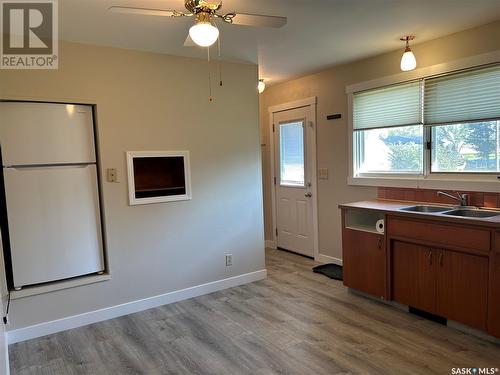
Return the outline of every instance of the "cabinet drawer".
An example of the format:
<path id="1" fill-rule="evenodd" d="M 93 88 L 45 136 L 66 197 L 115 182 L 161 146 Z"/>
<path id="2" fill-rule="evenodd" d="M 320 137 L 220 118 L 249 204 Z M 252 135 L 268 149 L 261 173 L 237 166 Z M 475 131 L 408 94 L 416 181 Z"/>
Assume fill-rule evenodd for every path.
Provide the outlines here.
<path id="1" fill-rule="evenodd" d="M 447 248 L 454 248 L 470 250 L 474 252 L 483 253 L 489 253 L 490 249 L 490 231 L 486 229 L 472 228 L 466 226 L 442 224 L 434 222 L 424 222 L 393 217 L 388 217 L 388 222 L 387 229 L 389 236 L 402 237 L 431 243 L 435 246 L 443 246 Z"/>
<path id="2" fill-rule="evenodd" d="M 496 231 L 494 237 L 495 237 L 494 241 L 495 247 L 495 251 L 499 253 L 500 253 L 500 232 Z"/>

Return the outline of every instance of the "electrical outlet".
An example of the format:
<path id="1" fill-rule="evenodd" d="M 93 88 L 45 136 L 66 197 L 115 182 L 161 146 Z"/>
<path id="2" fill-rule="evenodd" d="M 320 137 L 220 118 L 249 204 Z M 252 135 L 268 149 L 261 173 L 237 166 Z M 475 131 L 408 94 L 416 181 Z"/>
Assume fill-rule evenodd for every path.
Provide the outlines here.
<path id="1" fill-rule="evenodd" d="M 232 258 L 232 254 L 226 254 L 225 258 L 225 262 L 227 267 L 232 266 L 233 261 Z"/>

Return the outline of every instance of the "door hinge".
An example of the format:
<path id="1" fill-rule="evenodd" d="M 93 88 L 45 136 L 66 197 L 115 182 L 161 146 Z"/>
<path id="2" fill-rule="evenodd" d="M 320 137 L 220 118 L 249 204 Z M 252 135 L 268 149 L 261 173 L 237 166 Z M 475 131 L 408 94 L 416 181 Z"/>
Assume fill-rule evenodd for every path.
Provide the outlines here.
<path id="1" fill-rule="evenodd" d="M 275 123 L 274 125 L 273 123 L 272 128 L 273 134 L 275 131 Z"/>
<path id="2" fill-rule="evenodd" d="M 276 228 L 276 232 L 275 230 L 276 233 L 276 236 L 278 236 L 278 228 Z"/>
<path id="3" fill-rule="evenodd" d="M 426 142 L 426 148 L 427 150 L 431 150 L 432 146 L 432 142 L 431 141 L 427 141 L 429 142 Z"/>
<path id="4" fill-rule="evenodd" d="M 276 185 L 277 180 L 275 176 L 274 179 L 274 185 Z"/>

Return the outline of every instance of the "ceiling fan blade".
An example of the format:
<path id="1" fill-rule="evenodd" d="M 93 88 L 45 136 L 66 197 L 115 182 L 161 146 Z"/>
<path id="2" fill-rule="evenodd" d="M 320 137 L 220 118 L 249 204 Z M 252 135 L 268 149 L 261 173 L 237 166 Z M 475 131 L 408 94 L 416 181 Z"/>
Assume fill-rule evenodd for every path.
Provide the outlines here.
<path id="1" fill-rule="evenodd" d="M 178 11 L 166 10 L 155 9 L 141 8 L 128 7 L 116 6 L 111 6 L 108 10 L 112 12 L 119 13 L 133 14 L 144 15 L 155 16 L 172 17 L 179 16 L 184 13 Z"/>
<path id="2" fill-rule="evenodd" d="M 188 34 L 184 43 L 184 47 L 192 47 L 196 46 L 196 45 L 190 36 L 189 33 Z"/>
<path id="3" fill-rule="evenodd" d="M 262 15 L 241 13 L 237 13 L 233 16 L 228 18 L 233 20 L 228 22 L 223 16 L 222 18 L 227 22 L 238 25 L 254 26 L 259 27 L 280 28 L 286 25 L 287 21 L 287 17 L 274 16 Z"/>

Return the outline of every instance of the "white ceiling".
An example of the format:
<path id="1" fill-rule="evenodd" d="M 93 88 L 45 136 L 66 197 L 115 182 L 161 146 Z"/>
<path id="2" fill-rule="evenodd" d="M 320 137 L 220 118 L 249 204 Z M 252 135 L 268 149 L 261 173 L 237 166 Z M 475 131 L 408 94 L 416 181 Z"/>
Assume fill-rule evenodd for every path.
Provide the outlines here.
<path id="1" fill-rule="evenodd" d="M 407 34 L 414 34 L 418 43 L 496 20 L 500 18 L 500 0 L 224 0 L 222 9 L 226 12 L 235 11 L 288 17 L 288 23 L 283 29 L 270 29 L 231 25 L 221 25 L 223 59 L 259 64 L 261 76 L 273 83 L 325 67 L 382 53 L 404 47 L 398 37 Z M 60 24 L 60 37 L 65 40 L 192 57 L 206 57 L 206 51 L 198 47 L 186 47 L 182 46 L 193 18 L 173 18 L 111 13 L 106 10 L 112 5 L 133 6 L 149 8 L 183 10 L 184 0 L 59 0 Z"/>

